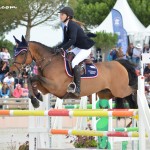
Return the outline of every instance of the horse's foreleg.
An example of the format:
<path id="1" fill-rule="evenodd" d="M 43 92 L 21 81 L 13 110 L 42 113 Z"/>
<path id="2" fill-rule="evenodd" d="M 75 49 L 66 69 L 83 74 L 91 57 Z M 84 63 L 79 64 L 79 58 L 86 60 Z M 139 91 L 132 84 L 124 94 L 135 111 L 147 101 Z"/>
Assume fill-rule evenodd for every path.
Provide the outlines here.
<path id="1" fill-rule="evenodd" d="M 31 98 L 31 102 L 34 108 L 38 108 L 39 106 L 39 102 L 34 93 L 32 86 L 32 80 L 31 82 L 32 78 L 28 78 L 28 84 L 29 94 L 29 98 Z"/>
<path id="2" fill-rule="evenodd" d="M 34 76 L 31 78 L 31 82 L 32 90 L 35 96 L 38 100 L 43 101 L 43 98 L 41 94 L 38 90 L 38 86 L 40 82 L 38 76 L 36 76 L 38 75 Z"/>

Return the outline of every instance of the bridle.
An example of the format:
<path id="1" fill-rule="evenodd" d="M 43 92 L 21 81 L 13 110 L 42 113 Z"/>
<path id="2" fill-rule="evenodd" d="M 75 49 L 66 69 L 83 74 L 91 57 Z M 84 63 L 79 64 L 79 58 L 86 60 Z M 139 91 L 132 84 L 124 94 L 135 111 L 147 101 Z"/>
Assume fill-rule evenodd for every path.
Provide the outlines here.
<path id="1" fill-rule="evenodd" d="M 12 64 L 16 67 L 19 72 L 19 73 L 27 67 L 25 66 L 29 66 L 27 65 L 26 64 L 27 57 L 29 52 L 30 55 L 32 60 L 33 60 L 33 57 L 29 48 L 29 46 L 25 47 L 19 47 L 20 51 L 18 55 L 14 56 L 15 59 L 21 52 L 25 51 L 25 56 L 22 62 L 21 63 L 16 61 L 15 60 L 14 58 L 14 62 Z M 36 60 L 37 66 L 41 67 L 38 65 L 40 62 L 40 65 L 42 61 L 43 63 L 44 59 L 45 61 L 47 57 L 45 57 L 39 60 Z M 58 54 L 56 53 L 55 53 L 50 56 L 54 56 Z M 52 61 L 52 58 L 50 58 L 49 61 L 50 63 Z M 46 67 L 49 63 L 48 63 L 43 67 Z M 21 66 L 21 68 L 16 65 L 17 64 Z M 64 57 L 63 54 L 62 57 Z"/>
<path id="2" fill-rule="evenodd" d="M 21 49 L 19 54 L 13 57 L 16 58 L 20 53 L 24 51 L 25 52 L 25 56 L 22 62 L 21 63 L 16 61 L 15 62 L 15 58 L 14 60 L 12 64 L 16 67 L 19 72 L 19 73 L 26 68 L 27 65 L 24 63 L 26 63 L 28 52 L 30 54 L 32 61 L 33 59 L 33 57 L 29 49 L 29 46 L 25 47 L 18 47 Z M 17 64 L 21 66 L 21 68 L 16 65 Z"/>

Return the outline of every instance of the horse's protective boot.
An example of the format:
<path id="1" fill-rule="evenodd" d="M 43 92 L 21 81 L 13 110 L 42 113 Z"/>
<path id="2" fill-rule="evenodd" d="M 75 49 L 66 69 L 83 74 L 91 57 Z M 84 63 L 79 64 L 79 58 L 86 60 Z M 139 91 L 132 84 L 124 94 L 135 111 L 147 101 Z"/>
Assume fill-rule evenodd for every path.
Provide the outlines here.
<path id="1" fill-rule="evenodd" d="M 76 87 L 74 95 L 79 96 L 80 94 L 80 81 L 81 83 L 80 74 L 80 68 L 77 64 L 73 69 L 74 73 L 74 81 L 76 85 Z"/>

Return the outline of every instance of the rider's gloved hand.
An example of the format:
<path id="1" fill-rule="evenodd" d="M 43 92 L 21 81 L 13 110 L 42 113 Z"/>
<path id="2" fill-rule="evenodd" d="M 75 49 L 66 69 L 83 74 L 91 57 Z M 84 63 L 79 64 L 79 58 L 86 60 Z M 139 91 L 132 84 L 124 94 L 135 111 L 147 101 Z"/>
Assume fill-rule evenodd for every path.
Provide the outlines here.
<path id="1" fill-rule="evenodd" d="M 59 53 L 63 51 L 63 48 L 56 48 L 55 51 L 55 53 Z"/>

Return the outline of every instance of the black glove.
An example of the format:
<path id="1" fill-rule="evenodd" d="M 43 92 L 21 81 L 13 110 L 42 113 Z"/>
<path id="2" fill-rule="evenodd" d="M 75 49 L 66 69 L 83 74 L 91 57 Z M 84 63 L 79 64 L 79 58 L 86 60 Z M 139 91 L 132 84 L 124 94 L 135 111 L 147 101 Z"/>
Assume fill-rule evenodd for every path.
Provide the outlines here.
<path id="1" fill-rule="evenodd" d="M 56 48 L 55 51 L 55 53 L 59 53 L 63 51 L 63 49 L 61 48 Z"/>

